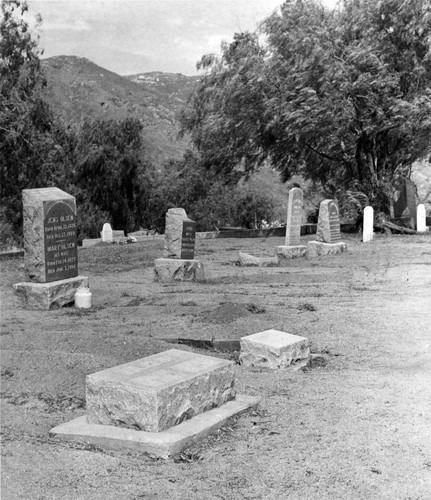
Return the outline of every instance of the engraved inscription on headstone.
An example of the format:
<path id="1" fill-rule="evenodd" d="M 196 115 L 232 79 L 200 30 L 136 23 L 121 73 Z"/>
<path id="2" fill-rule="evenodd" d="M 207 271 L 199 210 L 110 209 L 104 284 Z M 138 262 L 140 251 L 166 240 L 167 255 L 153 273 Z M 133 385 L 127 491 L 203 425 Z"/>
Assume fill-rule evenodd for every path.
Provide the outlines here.
<path id="1" fill-rule="evenodd" d="M 70 278 L 78 275 L 77 242 L 77 235 L 76 216 L 74 207 L 74 203 L 67 201 L 69 200 L 55 201 L 44 201 L 45 266 L 46 280 L 48 282 Z"/>
<path id="2" fill-rule="evenodd" d="M 194 259 L 195 242 L 196 224 L 194 221 L 183 221 L 181 243 L 181 259 L 190 259 L 190 260 Z"/>
<path id="3" fill-rule="evenodd" d="M 299 188 L 292 188 L 289 192 L 287 219 L 286 229 L 285 246 L 296 246 L 300 244 L 300 237 L 302 217 L 303 201 L 303 191 Z"/>
<path id="4" fill-rule="evenodd" d="M 339 211 L 337 203 L 335 201 L 331 200 L 328 207 L 329 219 L 330 243 L 336 243 L 341 241 L 340 227 L 339 216 Z"/>

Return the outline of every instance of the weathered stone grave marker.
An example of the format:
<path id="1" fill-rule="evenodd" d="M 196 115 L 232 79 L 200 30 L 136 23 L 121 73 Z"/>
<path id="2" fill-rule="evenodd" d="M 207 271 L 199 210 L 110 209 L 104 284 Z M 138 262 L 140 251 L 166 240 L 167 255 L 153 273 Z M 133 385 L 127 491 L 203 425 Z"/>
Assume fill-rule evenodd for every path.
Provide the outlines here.
<path id="1" fill-rule="evenodd" d="M 168 210 L 166 217 L 164 245 L 164 258 L 157 259 L 155 262 L 155 277 L 156 281 L 193 281 L 203 279 L 203 263 L 194 259 L 195 250 L 196 228 L 196 222 L 188 218 L 184 209 L 180 208 L 173 208 Z"/>
<path id="2" fill-rule="evenodd" d="M 405 178 L 401 178 L 399 182 L 397 191 L 395 193 L 393 201 L 393 216 L 400 222 L 407 222 L 411 228 L 416 228 L 416 185 L 411 179 Z"/>
<path id="3" fill-rule="evenodd" d="M 303 203 L 303 193 L 302 189 L 295 187 L 289 191 L 286 229 L 285 244 L 276 247 L 276 252 L 279 258 L 285 258 L 287 259 L 306 256 L 308 251 L 306 246 L 300 245 L 301 225 L 302 221 Z"/>
<path id="4" fill-rule="evenodd" d="M 368 242 L 372 240 L 374 236 L 374 211 L 372 207 L 368 206 L 364 208 L 363 221 L 363 242 Z"/>
<path id="5" fill-rule="evenodd" d="M 24 250 L 25 276 L 29 281 L 13 285 L 16 292 L 22 299 L 25 306 L 31 309 L 48 309 L 65 305 L 74 301 L 74 295 L 79 286 L 88 286 L 88 277 L 78 276 L 77 231 L 76 216 L 76 202 L 74 197 L 57 188 L 23 189 Z"/>
<path id="6" fill-rule="evenodd" d="M 228 418 L 240 414 L 259 402 L 259 398 L 236 394 L 234 362 L 222 359 L 173 349 L 89 375 L 86 382 L 86 401 L 87 415 L 61 425 L 51 430 L 51 434 L 67 441 L 83 441 L 108 447 L 132 449 L 165 458 L 177 455 L 184 449 L 224 424 Z"/>
<path id="7" fill-rule="evenodd" d="M 308 339 L 303 337 L 272 329 L 243 337 L 240 340 L 241 349 L 240 356 L 240 363 L 246 366 L 263 367 L 273 369 L 283 369 L 297 362 L 306 362 L 310 357 L 310 348 Z"/>
<path id="8" fill-rule="evenodd" d="M 426 220 L 426 210 L 424 205 L 420 203 L 417 207 L 417 231 L 420 232 L 425 232 L 427 231 Z"/>
<path id="9" fill-rule="evenodd" d="M 347 246 L 341 239 L 338 203 L 334 200 L 328 199 L 322 201 L 320 205 L 317 229 L 316 237 L 316 241 L 310 241 L 308 244 L 308 248 L 309 256 L 336 254 L 343 252 L 347 250 Z"/>
<path id="10" fill-rule="evenodd" d="M 100 232 L 102 241 L 108 243 L 112 243 L 116 240 L 120 240 L 125 238 L 125 235 L 124 230 L 113 230 L 110 223 L 105 223 L 103 226 L 101 233 Z"/>

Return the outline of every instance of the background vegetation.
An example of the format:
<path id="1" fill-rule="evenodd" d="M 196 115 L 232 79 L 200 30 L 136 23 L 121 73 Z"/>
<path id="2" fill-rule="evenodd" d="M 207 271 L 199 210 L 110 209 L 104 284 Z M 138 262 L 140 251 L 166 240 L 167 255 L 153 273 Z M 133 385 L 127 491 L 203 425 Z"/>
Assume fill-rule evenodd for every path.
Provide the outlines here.
<path id="1" fill-rule="evenodd" d="M 210 230 L 224 226 L 253 227 L 264 219 L 270 221 L 277 217 L 273 201 L 262 189 L 244 184 L 242 180 L 263 166 L 277 169 L 285 181 L 299 174 L 311 191 L 316 190 L 323 196 L 335 197 L 356 217 L 358 199 L 366 200 L 385 213 L 389 213 L 389 203 L 398 178 L 410 175 L 413 162 L 428 157 L 431 151 L 431 7 L 429 1 L 403 2 L 395 0 L 343 0 L 338 10 L 328 11 L 315 0 L 287 0 L 277 12 L 261 23 L 266 42 L 262 46 L 256 33 L 238 33 L 231 44 L 223 44 L 221 56 L 205 55 L 198 66 L 205 71 L 180 118 L 183 136 L 191 139 L 191 148 L 181 158 L 167 161 L 162 165 L 153 163 L 141 121 L 133 117 L 99 118 L 94 114 L 76 123 L 67 123 L 50 106 L 45 98 L 46 77 L 41 64 L 37 38 L 31 33 L 23 17 L 28 5 L 20 0 L 2 0 L 0 30 L 0 122 L 1 244 L 19 242 L 22 235 L 22 189 L 56 186 L 76 196 L 80 215 L 79 237 L 97 237 L 104 222 L 110 221 L 114 228 L 129 232 L 143 227 L 163 232 L 165 212 L 169 207 L 182 206 L 197 223 L 198 230 Z M 129 81 L 130 93 L 134 83 Z"/>

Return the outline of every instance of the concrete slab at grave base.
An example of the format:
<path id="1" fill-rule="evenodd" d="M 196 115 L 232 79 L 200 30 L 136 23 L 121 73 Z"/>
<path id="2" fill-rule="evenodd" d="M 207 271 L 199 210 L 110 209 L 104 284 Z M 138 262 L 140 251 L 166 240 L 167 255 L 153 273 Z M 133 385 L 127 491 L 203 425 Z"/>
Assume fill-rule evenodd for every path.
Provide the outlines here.
<path id="1" fill-rule="evenodd" d="M 258 257 L 248 254 L 239 251 L 239 262 L 240 266 L 247 266 L 266 267 L 279 266 L 279 261 L 277 256 L 265 257 Z"/>
<path id="2" fill-rule="evenodd" d="M 309 241 L 308 244 L 308 257 L 315 257 L 320 256 L 333 255 L 341 253 L 347 251 L 347 247 L 346 243 L 342 242 L 334 243 L 327 243 L 315 241 Z"/>
<path id="3" fill-rule="evenodd" d="M 155 260 L 154 279 L 157 281 L 167 282 L 168 281 L 200 281 L 204 279 L 204 268 L 202 262 L 198 260 L 160 258 Z"/>
<path id="4" fill-rule="evenodd" d="M 89 287 L 89 277 L 81 276 L 46 283 L 24 282 L 17 283 L 13 285 L 15 294 L 21 298 L 24 308 L 34 310 L 43 310 L 56 309 L 64 306 L 73 303 L 75 294 L 78 288 L 82 286 Z"/>
<path id="5" fill-rule="evenodd" d="M 272 329 L 243 337 L 240 339 L 241 349 L 239 360 L 242 365 L 252 367 L 259 367 L 273 369 L 284 369 L 297 362 L 308 361 L 310 357 L 310 343 L 308 339 L 303 337 Z"/>
<path id="6" fill-rule="evenodd" d="M 115 450 L 124 450 L 135 451 L 148 454 L 155 457 L 168 459 L 177 455 L 186 448 L 204 438 L 222 426 L 232 417 L 242 414 L 259 403 L 261 398 L 244 395 L 237 395 L 236 399 L 228 402 L 222 406 L 203 413 L 161 432 L 148 432 L 107 425 L 94 424 L 88 423 L 87 416 L 83 416 L 55 427 L 50 431 L 50 435 L 55 436 L 63 441 L 72 442 L 78 442 Z"/>
<path id="7" fill-rule="evenodd" d="M 300 245 L 296 246 L 287 246 L 284 245 L 276 247 L 276 252 L 281 264 L 284 259 L 291 259 L 296 258 L 307 257 L 308 253 L 308 249 L 307 246 Z"/>

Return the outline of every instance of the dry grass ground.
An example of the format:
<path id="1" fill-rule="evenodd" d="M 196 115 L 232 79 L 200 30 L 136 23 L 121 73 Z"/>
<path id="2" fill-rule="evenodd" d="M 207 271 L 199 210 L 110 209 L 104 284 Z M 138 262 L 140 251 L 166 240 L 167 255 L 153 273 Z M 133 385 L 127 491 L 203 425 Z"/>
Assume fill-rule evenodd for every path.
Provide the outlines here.
<path id="1" fill-rule="evenodd" d="M 362 244 L 359 235 L 345 236 L 349 253 L 312 260 L 295 260 L 281 268 L 242 268 L 235 265 L 239 251 L 271 255 L 275 246 L 283 243 L 282 238 L 198 240 L 196 256 L 204 263 L 207 280 L 202 283 L 158 284 L 152 280 L 152 261 L 161 255 L 162 241 L 79 250 L 80 273 L 90 277 L 94 307 L 88 311 L 67 308 L 53 311 L 25 311 L 12 293 L 11 284 L 24 280 L 22 260 L 0 262 L 2 274 L 1 388 L 2 418 L 2 499 L 399 499 L 430 500 L 431 492 L 431 234 L 420 236 L 377 236 L 372 243 Z M 238 391 L 263 397 L 258 409 L 231 422 L 227 427 L 173 461 L 154 460 L 146 456 L 59 443 L 47 434 L 51 428 L 85 413 L 85 375 L 174 347 L 158 339 L 170 337 L 234 339 L 272 327 L 310 338 L 313 352 L 325 353 L 328 364 L 305 371 L 257 372 L 237 365 Z M 198 351 L 210 355 L 233 356 L 229 353 Z M 180 344 L 179 349 L 193 350 Z"/>

